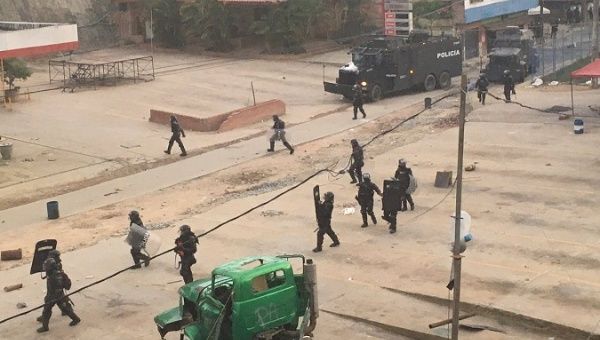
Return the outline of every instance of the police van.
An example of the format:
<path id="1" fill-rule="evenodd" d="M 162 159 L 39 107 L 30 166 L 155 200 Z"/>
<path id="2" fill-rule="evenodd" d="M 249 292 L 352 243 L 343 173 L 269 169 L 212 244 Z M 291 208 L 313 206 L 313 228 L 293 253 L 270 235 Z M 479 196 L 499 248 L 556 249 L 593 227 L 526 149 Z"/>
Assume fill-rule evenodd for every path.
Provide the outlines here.
<path id="1" fill-rule="evenodd" d="M 331 93 L 340 94 L 347 98 L 352 98 L 353 94 L 352 89 L 353 85 L 359 84 L 367 98 L 372 101 L 376 101 L 385 96 L 395 94 L 404 90 L 416 88 L 427 91 L 431 91 L 437 88 L 446 89 L 450 87 L 452 77 L 461 75 L 462 71 L 463 49 L 459 39 L 449 36 L 430 37 L 428 34 L 414 33 L 407 38 L 383 36 L 378 36 L 351 50 L 352 61 L 339 69 L 339 75 L 334 83 L 324 82 L 324 91 Z"/>

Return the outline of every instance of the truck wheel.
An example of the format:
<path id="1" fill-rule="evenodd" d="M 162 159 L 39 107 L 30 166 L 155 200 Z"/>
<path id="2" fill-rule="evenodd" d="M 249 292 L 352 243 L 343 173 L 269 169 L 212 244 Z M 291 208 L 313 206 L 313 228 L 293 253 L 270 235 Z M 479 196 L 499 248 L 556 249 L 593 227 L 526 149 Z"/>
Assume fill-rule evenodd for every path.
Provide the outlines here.
<path id="1" fill-rule="evenodd" d="M 447 72 L 442 72 L 440 76 L 439 77 L 439 87 L 442 89 L 448 89 L 451 85 L 451 78 L 449 73 Z"/>
<path id="2" fill-rule="evenodd" d="M 424 87 L 425 91 L 432 91 L 436 88 L 437 82 L 437 81 L 434 75 L 432 74 L 428 74 L 430 75 L 427 75 L 424 81 Z"/>
<path id="3" fill-rule="evenodd" d="M 375 84 L 372 88 L 370 92 L 369 96 L 372 102 L 374 102 L 378 101 L 382 98 L 383 94 L 381 87 L 377 84 Z"/>

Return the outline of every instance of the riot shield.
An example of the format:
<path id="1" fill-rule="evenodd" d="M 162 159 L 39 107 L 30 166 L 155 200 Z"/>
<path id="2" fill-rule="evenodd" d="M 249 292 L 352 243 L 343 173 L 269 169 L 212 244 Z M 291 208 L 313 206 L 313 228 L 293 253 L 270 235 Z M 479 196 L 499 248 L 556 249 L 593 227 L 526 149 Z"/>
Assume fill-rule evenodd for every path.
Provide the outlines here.
<path id="1" fill-rule="evenodd" d="M 148 256 L 153 256 L 158 253 L 162 242 L 159 236 L 151 232 L 145 228 L 134 223 L 132 223 L 129 228 L 129 232 L 125 241 L 131 246 L 142 250 L 146 252 Z"/>
<path id="2" fill-rule="evenodd" d="M 317 219 L 317 223 L 318 221 L 319 208 L 320 200 L 320 190 L 319 185 L 316 185 L 313 189 L 313 196 L 315 208 L 315 215 Z"/>
<path id="3" fill-rule="evenodd" d="M 148 256 L 153 256 L 157 254 L 159 252 L 162 240 L 161 239 L 157 234 L 149 231 L 146 234 L 143 250 L 145 251 Z"/>
<path id="4" fill-rule="evenodd" d="M 36 274 L 34 273 L 44 272 L 43 265 L 44 262 L 47 258 L 49 251 L 56 249 L 57 245 L 57 240 L 53 239 L 42 240 L 37 242 L 35 248 L 34 254 L 30 271 L 30 274 Z"/>
<path id="5" fill-rule="evenodd" d="M 383 189 L 383 194 L 382 203 L 384 211 L 399 211 L 401 207 L 401 198 L 404 194 L 399 180 L 384 180 Z"/>

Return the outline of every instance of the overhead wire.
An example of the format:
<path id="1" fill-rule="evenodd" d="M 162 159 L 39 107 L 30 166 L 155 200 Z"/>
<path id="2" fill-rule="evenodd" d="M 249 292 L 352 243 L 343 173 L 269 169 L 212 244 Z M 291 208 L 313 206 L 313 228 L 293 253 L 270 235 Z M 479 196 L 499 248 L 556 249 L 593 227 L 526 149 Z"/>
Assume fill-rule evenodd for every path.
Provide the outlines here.
<path id="1" fill-rule="evenodd" d="M 199 234 L 194 238 L 187 241 L 197 242 L 197 239 L 204 237 L 226 225 L 278 199 L 284 195 L 294 190 L 303 185 L 320 174 L 325 172 L 333 176 L 339 175 L 341 171 L 335 171 L 331 169 L 340 161 L 336 161 L 328 167 L 318 170 L 301 181 L 269 199 L 225 221 L 218 224 L 207 231 Z M 59 300 L 66 299 L 89 288 L 109 280 L 129 270 L 133 269 L 136 265 L 131 265 L 72 291 L 67 294 Z M 378 133 L 366 143 L 363 147 L 368 145 L 380 137 L 393 131 L 401 126 L 405 123 L 417 117 L 428 109 L 425 108 L 398 123 L 391 128 Z M 4 323 L 23 316 L 40 309 L 49 304 L 57 302 L 58 301 L 50 301 L 0 320 L 0 324 Z M 150 261 L 174 251 L 179 248 L 176 246 L 150 257 Z M 432 105 L 457 94 L 453 92 L 438 99 L 432 102 Z M 446 197 L 450 194 L 448 193 Z"/>

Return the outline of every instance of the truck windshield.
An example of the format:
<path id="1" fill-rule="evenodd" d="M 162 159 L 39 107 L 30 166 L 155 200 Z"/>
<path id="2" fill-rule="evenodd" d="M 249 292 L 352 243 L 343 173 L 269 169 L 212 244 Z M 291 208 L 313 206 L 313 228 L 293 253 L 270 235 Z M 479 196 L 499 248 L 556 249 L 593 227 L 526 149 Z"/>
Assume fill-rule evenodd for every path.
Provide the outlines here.
<path id="1" fill-rule="evenodd" d="M 513 65 L 516 61 L 516 57 L 514 56 L 495 56 L 490 58 L 492 59 L 490 60 L 491 64 L 502 66 L 509 66 Z"/>
<path id="2" fill-rule="evenodd" d="M 365 54 L 353 53 L 352 56 L 352 60 L 355 65 L 365 67 L 375 66 L 381 62 L 381 54 Z"/>

